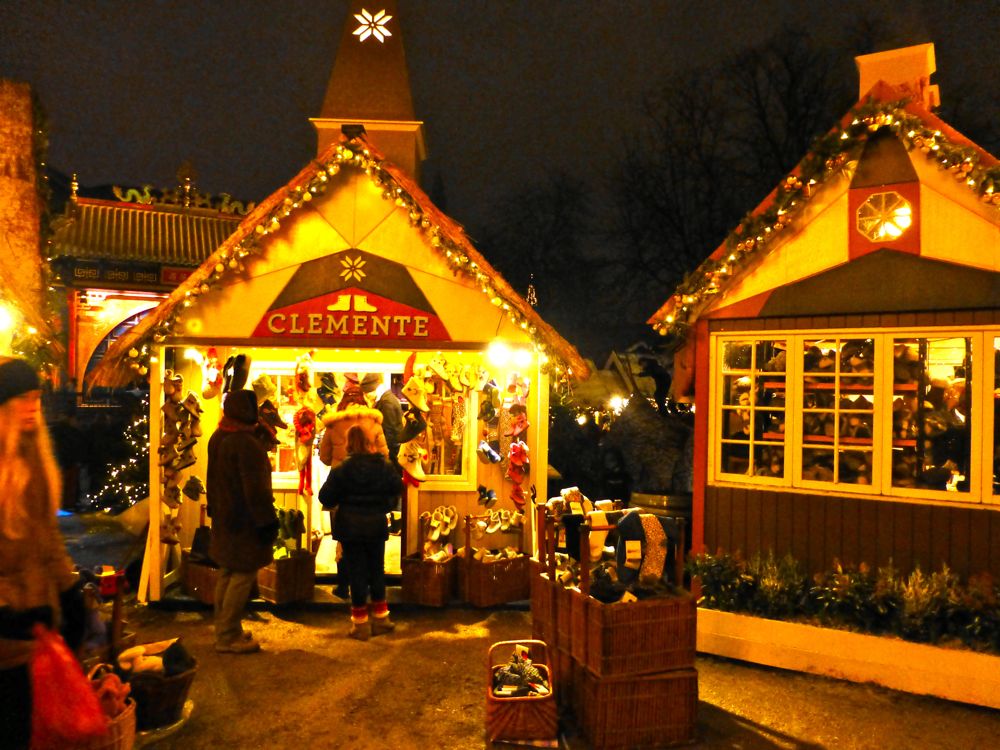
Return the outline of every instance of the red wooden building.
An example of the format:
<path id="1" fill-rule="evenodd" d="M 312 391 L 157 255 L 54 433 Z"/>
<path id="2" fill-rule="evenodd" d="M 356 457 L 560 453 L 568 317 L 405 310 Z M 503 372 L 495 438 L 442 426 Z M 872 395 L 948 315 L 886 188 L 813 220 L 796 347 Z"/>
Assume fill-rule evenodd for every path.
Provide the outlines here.
<path id="1" fill-rule="evenodd" d="M 697 408 L 693 532 L 695 549 L 790 553 L 811 571 L 828 569 L 834 561 L 938 570 L 944 565 L 963 576 L 984 571 L 1000 576 L 1000 166 L 997 160 L 933 114 L 939 93 L 929 80 L 935 66 L 932 44 L 857 57 L 862 98 L 649 320 L 655 328 L 684 338 L 675 363 L 674 397 L 692 399 Z"/>

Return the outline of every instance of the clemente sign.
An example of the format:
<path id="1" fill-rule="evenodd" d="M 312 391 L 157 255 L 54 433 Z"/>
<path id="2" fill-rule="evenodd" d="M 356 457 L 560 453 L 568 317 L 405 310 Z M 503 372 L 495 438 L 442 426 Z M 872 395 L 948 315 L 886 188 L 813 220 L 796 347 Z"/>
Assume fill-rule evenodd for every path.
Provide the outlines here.
<path id="1" fill-rule="evenodd" d="M 319 297 L 268 311 L 259 322 L 254 332 L 254 337 L 281 338 L 304 340 L 345 339 L 379 341 L 396 341 L 413 340 L 446 341 L 450 338 L 441 320 L 432 312 L 424 311 L 359 289 L 345 289 Z"/>
<path id="2" fill-rule="evenodd" d="M 427 338 L 430 316 L 391 315 L 371 315 L 336 313 L 310 313 L 306 314 L 277 312 L 269 314 L 266 320 L 267 330 L 273 335 L 311 335 L 392 338 Z"/>

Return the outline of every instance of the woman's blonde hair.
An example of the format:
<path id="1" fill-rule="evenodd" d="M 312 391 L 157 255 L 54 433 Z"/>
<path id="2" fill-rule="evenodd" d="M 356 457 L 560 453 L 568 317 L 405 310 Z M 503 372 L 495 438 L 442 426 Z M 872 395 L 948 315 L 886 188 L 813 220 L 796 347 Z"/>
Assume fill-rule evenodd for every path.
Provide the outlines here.
<path id="1" fill-rule="evenodd" d="M 54 516 L 60 504 L 62 490 L 60 473 L 52 451 L 48 430 L 40 409 L 36 429 L 33 433 L 21 431 L 15 420 L 13 400 L 0 404 L 0 425 L 5 426 L 0 432 L 0 534 L 10 539 L 22 538 L 27 530 L 28 508 L 26 504 L 27 489 L 30 482 L 42 482 L 47 496 L 47 506 L 45 512 Z"/>

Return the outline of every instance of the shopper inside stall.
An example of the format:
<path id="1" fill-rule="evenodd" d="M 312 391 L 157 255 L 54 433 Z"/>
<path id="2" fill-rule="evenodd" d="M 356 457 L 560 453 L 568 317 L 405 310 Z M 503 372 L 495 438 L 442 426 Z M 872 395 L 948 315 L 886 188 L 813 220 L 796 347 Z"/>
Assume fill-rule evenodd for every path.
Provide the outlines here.
<path id="1" fill-rule="evenodd" d="M 225 395 L 222 418 L 208 445 L 207 476 L 207 494 L 208 512 L 212 520 L 210 556 L 220 567 L 215 594 L 215 650 L 222 653 L 250 653 L 260 650 L 260 644 L 242 627 L 241 620 L 259 569 L 270 564 L 273 556 L 272 546 L 279 529 L 271 482 L 271 468 L 266 448 L 256 435 L 258 412 L 256 396 L 252 390 L 236 390 Z"/>
<path id="2" fill-rule="evenodd" d="M 84 606 L 79 582 L 57 525 L 56 516 L 61 499 L 61 478 L 51 448 L 49 435 L 42 416 L 40 381 L 35 371 L 23 360 L 0 357 L 0 487 L 4 488 L 0 498 L 0 729 L 0 748 L 21 750 L 29 747 L 31 726 L 31 688 L 29 662 L 34 648 L 33 627 L 37 622 L 50 627 L 61 621 L 68 645 L 77 647 L 83 634 Z"/>
<path id="3" fill-rule="evenodd" d="M 346 563 L 352 604 L 350 637 L 360 640 L 391 631 L 396 625 L 390 620 L 386 596 L 384 556 L 388 532 L 386 516 L 394 506 L 403 486 L 399 472 L 360 425 L 354 425 L 347 431 L 347 458 L 331 471 L 319 493 L 319 499 L 324 508 L 334 509 L 333 536 L 343 544 L 343 559 Z"/>

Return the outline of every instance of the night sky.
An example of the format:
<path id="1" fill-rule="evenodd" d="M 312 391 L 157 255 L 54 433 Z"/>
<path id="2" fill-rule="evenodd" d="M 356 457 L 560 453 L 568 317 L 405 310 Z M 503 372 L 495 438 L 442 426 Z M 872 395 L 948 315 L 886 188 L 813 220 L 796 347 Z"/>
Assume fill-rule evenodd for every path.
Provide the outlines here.
<path id="1" fill-rule="evenodd" d="M 401 0 L 399 11 L 417 118 L 425 121 L 431 165 L 444 179 L 448 213 L 468 227 L 473 237 L 496 201 L 553 169 L 586 175 L 599 175 L 638 120 L 640 94 L 662 80 L 683 76 L 688 66 L 704 64 L 764 39 L 784 23 L 806 27 L 832 44 L 848 22 L 864 10 L 885 20 L 904 45 L 935 41 L 942 97 L 947 101 L 950 81 L 961 81 L 1000 101 L 1000 74 L 994 56 L 1000 33 L 1000 0 L 976 2 L 708 2 Z M 316 139 L 308 117 L 318 114 L 347 12 L 343 0 L 308 0 L 199 2 L 6 0 L 0 30 L 0 75 L 33 84 L 49 116 L 50 164 L 66 173 L 77 172 L 82 185 L 115 184 L 173 187 L 178 166 L 187 158 L 195 164 L 198 189 L 257 201 L 289 180 L 315 153 Z"/>

